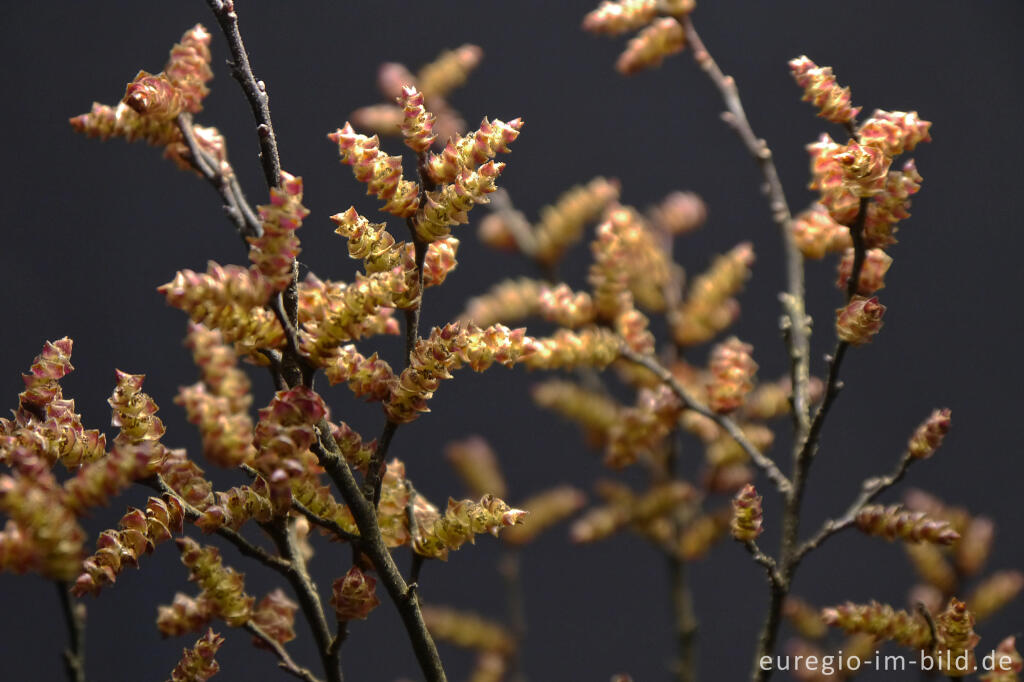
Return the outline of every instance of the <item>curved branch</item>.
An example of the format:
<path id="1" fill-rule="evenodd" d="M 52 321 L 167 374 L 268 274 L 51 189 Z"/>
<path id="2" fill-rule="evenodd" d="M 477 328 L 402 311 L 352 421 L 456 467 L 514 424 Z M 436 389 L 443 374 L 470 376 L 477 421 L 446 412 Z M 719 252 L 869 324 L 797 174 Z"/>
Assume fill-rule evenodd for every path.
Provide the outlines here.
<path id="1" fill-rule="evenodd" d="M 322 682 L 312 672 L 297 665 L 287 652 L 283 645 L 260 628 L 257 624 L 250 620 L 243 627 L 255 637 L 265 643 L 276 656 L 280 659 L 279 666 L 285 671 L 300 679 L 310 682 Z"/>

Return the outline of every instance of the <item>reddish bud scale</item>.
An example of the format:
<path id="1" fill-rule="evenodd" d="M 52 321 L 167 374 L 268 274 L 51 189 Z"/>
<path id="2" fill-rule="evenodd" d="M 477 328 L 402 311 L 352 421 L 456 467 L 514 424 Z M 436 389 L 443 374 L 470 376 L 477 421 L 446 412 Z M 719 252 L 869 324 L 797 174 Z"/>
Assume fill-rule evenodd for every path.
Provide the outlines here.
<path id="1" fill-rule="evenodd" d="M 350 257 L 363 260 L 366 273 L 372 273 L 390 270 L 400 264 L 401 254 L 393 236 L 387 231 L 385 223 L 371 223 L 364 217 L 357 213 L 353 206 L 346 211 L 330 217 L 337 226 L 335 232 L 348 240 L 348 248 Z"/>
<path id="2" fill-rule="evenodd" d="M 307 387 L 301 385 L 287 390 L 278 391 L 269 405 L 259 411 L 259 420 L 256 426 L 254 437 L 257 454 L 251 465 L 262 474 L 268 485 L 270 501 L 276 514 L 285 513 L 291 506 L 293 484 L 316 474 L 305 463 L 311 459 L 307 450 L 316 439 L 314 425 L 327 414 L 327 409 L 319 395 Z"/>
<path id="3" fill-rule="evenodd" d="M 833 156 L 834 160 L 840 164 L 844 178 L 844 188 L 858 197 L 873 196 L 884 190 L 887 174 L 893 158 L 877 147 L 851 141 L 845 147 L 841 147 Z"/>
<path id="4" fill-rule="evenodd" d="M 392 384 L 395 380 L 395 375 L 389 364 L 374 353 L 368 358 L 359 353 L 354 345 L 350 344 L 338 349 L 325 369 L 325 373 L 332 386 L 346 381 L 356 397 L 366 397 L 367 400 L 376 401 L 384 400 L 390 393 Z"/>
<path id="5" fill-rule="evenodd" d="M 803 101 L 810 102 L 819 109 L 819 116 L 835 123 L 843 124 L 852 123 L 860 111 L 860 107 L 851 107 L 849 87 L 840 89 L 830 67 L 819 67 L 806 56 L 802 56 L 789 61 L 790 71 L 799 86 L 804 89 Z"/>
<path id="6" fill-rule="evenodd" d="M 716 345 L 712 352 L 710 366 L 712 381 L 708 386 L 708 405 L 713 411 L 721 413 L 731 412 L 742 405 L 746 395 L 753 389 L 753 378 L 757 370 L 757 365 L 751 357 L 753 346 L 741 342 L 738 338 L 732 337 L 724 342 Z"/>
<path id="7" fill-rule="evenodd" d="M 366 574 L 357 566 L 353 566 L 344 577 L 336 579 L 333 584 L 330 602 L 334 608 L 339 620 L 343 621 L 360 620 L 365 620 L 369 615 L 380 603 L 375 593 L 376 579 Z"/>
<path id="8" fill-rule="evenodd" d="M 454 270 L 457 264 L 456 256 L 460 242 L 456 238 L 448 237 L 431 242 L 428 247 L 423 266 L 423 275 L 424 287 L 438 286 L 443 283 L 450 272 Z"/>
<path id="9" fill-rule="evenodd" d="M 911 204 L 910 196 L 918 192 L 923 178 L 917 173 L 915 162 L 911 159 L 905 162 L 901 171 L 889 171 L 884 190 L 874 196 L 869 204 L 864 227 L 864 242 L 869 247 L 884 247 L 896 243 L 894 234 L 900 221 L 910 217 L 909 209 Z"/>
<path id="10" fill-rule="evenodd" d="M 254 609 L 251 621 L 280 645 L 295 639 L 294 622 L 295 613 L 298 608 L 297 604 L 289 599 L 282 590 L 278 588 L 272 591 L 263 598 Z M 260 648 L 269 648 L 268 644 L 261 639 L 254 637 L 252 641 L 254 645 Z"/>
<path id="11" fill-rule="evenodd" d="M 189 579 L 198 583 L 202 590 L 201 594 L 209 600 L 213 615 L 224 620 L 229 626 L 240 627 L 250 619 L 252 612 L 253 598 L 244 593 L 244 576 L 222 565 L 219 550 L 213 547 L 203 547 L 187 536 L 176 540 L 181 556 L 182 563 L 190 569 Z"/>
<path id="12" fill-rule="evenodd" d="M 507 123 L 497 119 L 490 121 L 485 116 L 476 132 L 458 138 L 453 142 L 448 143 L 440 154 L 431 154 L 427 161 L 427 171 L 433 181 L 438 184 L 453 183 L 463 172 L 472 172 L 495 157 L 499 153 L 509 153 L 508 145 L 516 139 L 523 124 L 522 119 L 517 118 Z"/>
<path id="13" fill-rule="evenodd" d="M 535 257 L 542 263 L 553 264 L 561 260 L 567 250 L 581 239 L 586 225 L 600 217 L 604 210 L 618 199 L 620 192 L 620 184 L 615 180 L 609 180 L 602 177 L 596 177 L 586 184 L 573 187 L 561 195 L 554 204 L 541 208 L 540 219 L 534 230 L 536 245 Z"/>
<path id="14" fill-rule="evenodd" d="M 916 112 L 890 112 L 882 110 L 875 110 L 870 118 L 863 122 L 857 132 L 858 139 L 861 143 L 881 148 L 888 156 L 894 156 L 907 151 L 913 151 L 919 143 L 932 141 L 929 132 L 932 123 L 928 121 L 921 120 Z"/>
<path id="15" fill-rule="evenodd" d="M 170 682 L 204 682 L 219 672 L 220 668 L 214 657 L 225 640 L 211 629 L 203 637 L 198 640 L 193 648 L 184 650 L 181 660 L 171 673 Z"/>
<path id="16" fill-rule="evenodd" d="M 951 677 L 963 677 L 974 671 L 976 667 L 974 650 L 980 638 L 973 630 L 975 619 L 974 615 L 968 610 L 966 604 L 953 597 L 950 601 L 946 609 L 935 617 L 936 632 L 941 644 L 936 652 L 937 656 L 949 656 L 952 660 L 961 659 L 966 656 L 967 666 L 956 666 L 951 670 L 944 671 Z"/>
<path id="17" fill-rule="evenodd" d="M 157 120 L 170 120 L 175 118 L 185 109 L 186 101 L 180 90 L 167 78 L 162 74 L 153 75 L 141 70 L 127 87 L 122 102 L 138 114 L 145 117 L 150 117 Z"/>
<path id="18" fill-rule="evenodd" d="M 247 237 L 250 248 L 249 258 L 274 291 L 281 291 L 292 282 L 295 259 L 301 251 L 295 232 L 309 212 L 302 204 L 302 179 L 281 170 L 280 185 L 270 189 L 270 204 L 257 207 L 263 231 L 259 237 Z"/>
<path id="19" fill-rule="evenodd" d="M 387 203 L 380 209 L 402 218 L 408 218 L 415 214 L 419 204 L 418 189 L 416 184 L 402 178 L 401 157 L 388 155 L 379 149 L 379 139 L 375 136 L 369 138 L 354 131 L 350 124 L 346 123 L 345 127 L 327 136 L 331 141 L 337 143 L 342 163 L 352 166 L 355 177 L 359 181 L 367 184 L 367 194 L 372 194 Z"/>
<path id="20" fill-rule="evenodd" d="M 887 308 L 879 303 L 877 297 L 867 298 L 856 294 L 850 300 L 846 307 L 837 309 L 836 327 L 837 335 L 840 340 L 854 346 L 859 346 L 870 342 L 882 327 L 882 318 Z"/>
<path id="21" fill-rule="evenodd" d="M 731 533 L 736 540 L 743 542 L 754 541 L 763 531 L 762 497 L 758 495 L 753 485 L 747 484 L 733 499 L 733 514 L 730 526 Z"/>
<path id="22" fill-rule="evenodd" d="M 212 394 L 226 398 L 233 413 L 243 413 L 247 411 L 252 402 L 251 385 L 247 375 L 238 368 L 237 356 L 232 349 L 224 344 L 221 333 L 195 323 L 190 323 L 184 346 L 191 350 L 194 362 L 200 370 L 202 381 Z"/>
<path id="23" fill-rule="evenodd" d="M 220 331 L 226 343 L 235 343 L 238 352 L 252 352 L 259 348 L 273 348 L 284 344 L 284 333 L 274 314 L 263 307 L 273 292 L 272 286 L 259 271 L 235 265 L 221 266 L 210 260 L 206 274 L 186 270 L 178 271 L 172 281 L 157 288 L 165 297 L 168 304 L 187 313 L 192 321 Z"/>
<path id="24" fill-rule="evenodd" d="M 512 508 L 500 499 L 490 495 L 484 495 L 478 502 L 468 499 L 457 502 L 450 498 L 445 513 L 433 519 L 420 519 L 413 540 L 413 550 L 422 556 L 446 560 L 449 550 L 457 550 L 467 542 L 474 543 L 475 535 L 487 532 L 497 537 L 501 529 L 516 525 L 528 512 Z"/>
<path id="25" fill-rule="evenodd" d="M 914 458 L 923 459 L 930 457 L 941 445 L 951 426 L 951 410 L 947 408 L 935 410 L 917 429 L 908 443 L 908 451 Z"/>
<path id="26" fill-rule="evenodd" d="M 593 10 L 586 15 L 582 25 L 584 30 L 595 34 L 616 35 L 638 29 L 646 25 L 656 17 L 658 9 L 658 4 L 656 0 L 604 0 L 597 9 Z"/>
<path id="27" fill-rule="evenodd" d="M 433 132 L 435 117 L 424 106 L 422 93 L 412 86 L 404 86 L 398 101 L 403 111 L 403 120 L 401 126 L 401 130 L 406 146 L 421 154 L 429 150 L 437 136 Z"/>
<path id="28" fill-rule="evenodd" d="M 924 512 L 907 510 L 899 505 L 885 507 L 881 505 L 867 505 L 857 514 L 856 521 L 858 528 L 864 533 L 881 537 L 890 540 L 901 539 L 908 542 L 929 542 L 937 544 L 950 545 L 960 539 L 960 535 L 946 521 L 930 518 Z"/>
<path id="29" fill-rule="evenodd" d="M 616 70 L 625 75 L 632 75 L 643 70 L 659 66 L 665 57 L 682 51 L 685 47 L 686 39 L 682 25 L 675 18 L 665 17 L 655 21 L 645 28 L 630 41 L 626 49 L 620 56 L 616 64 Z"/>
<path id="30" fill-rule="evenodd" d="M 248 486 L 230 488 L 227 492 L 215 491 L 215 503 L 206 507 L 195 523 L 203 532 L 209 534 L 221 527 L 226 527 L 236 531 L 246 522 L 253 519 L 259 522 L 269 522 L 273 516 L 273 508 L 266 497 Z"/>
<path id="31" fill-rule="evenodd" d="M 849 602 L 843 605 L 822 610 L 822 618 L 829 625 L 841 628 L 850 634 L 859 633 L 871 635 L 879 639 L 890 640 L 914 649 L 926 649 L 931 643 L 932 637 L 927 624 L 922 618 L 902 610 L 894 610 L 891 606 L 872 602 L 867 605 L 859 605 Z"/>
<path id="32" fill-rule="evenodd" d="M 440 385 L 440 380 L 451 378 L 451 371 L 467 365 L 477 372 L 483 371 L 496 362 L 509 367 L 526 358 L 531 351 L 530 341 L 523 329 L 510 330 L 502 325 L 495 325 L 484 329 L 471 325 L 461 325 L 456 323 L 433 329 L 428 337 L 418 341 L 410 356 L 409 364 L 391 388 L 391 394 L 384 406 L 390 420 L 401 423 L 413 421 L 423 412 L 429 411 L 426 404 Z"/>
<path id="33" fill-rule="evenodd" d="M 486 195 L 497 190 L 496 179 L 503 169 L 505 164 L 489 161 L 472 172 L 466 169 L 460 170 L 454 181 L 435 192 L 428 192 L 415 221 L 416 234 L 423 241 L 432 242 L 445 237 L 450 233 L 449 226 L 468 223 L 468 213 L 475 205 L 490 203 Z"/>
<path id="34" fill-rule="evenodd" d="M 863 262 L 856 293 L 863 296 L 869 296 L 884 287 L 884 277 L 892 263 L 893 259 L 881 249 L 873 248 L 867 251 Z M 846 250 L 838 266 L 838 278 L 836 284 L 839 289 L 845 291 L 852 273 L 854 257 L 854 250 L 851 248 Z"/>
<path id="35" fill-rule="evenodd" d="M 250 464 L 256 453 L 253 447 L 252 422 L 248 414 L 235 412 L 227 398 L 210 394 L 201 382 L 190 386 L 180 388 L 174 402 L 184 407 L 189 422 L 198 426 L 203 444 L 203 452 L 208 461 L 225 468 L 233 468 L 243 464 Z"/>
<path id="36" fill-rule="evenodd" d="M 214 76 L 210 67 L 211 56 L 209 46 L 212 36 L 200 23 L 182 35 L 181 41 L 172 47 L 168 61 L 164 69 L 164 74 L 179 90 L 185 102 L 186 111 L 197 114 L 202 108 L 201 102 L 209 92 L 206 83 Z"/>
<path id="37" fill-rule="evenodd" d="M 138 562 L 142 554 L 152 553 L 156 545 L 171 539 L 174 535 L 182 531 L 184 512 L 180 502 L 173 495 L 164 495 L 162 499 L 150 497 L 144 510 L 130 508 L 119 522 L 119 530 L 105 530 L 98 537 L 96 553 L 82 561 L 81 571 L 72 588 L 72 593 L 78 596 L 89 594 L 98 595 L 103 586 L 115 582 L 117 576 L 128 566 L 138 567 Z"/>
<path id="38" fill-rule="evenodd" d="M 113 394 L 107 403 L 114 409 L 112 425 L 120 427 L 120 433 L 115 439 L 115 444 L 138 444 L 145 441 L 158 441 L 166 431 L 162 421 L 155 414 L 159 408 L 149 395 L 140 390 L 146 375 L 134 375 L 115 370 L 117 385 Z"/>

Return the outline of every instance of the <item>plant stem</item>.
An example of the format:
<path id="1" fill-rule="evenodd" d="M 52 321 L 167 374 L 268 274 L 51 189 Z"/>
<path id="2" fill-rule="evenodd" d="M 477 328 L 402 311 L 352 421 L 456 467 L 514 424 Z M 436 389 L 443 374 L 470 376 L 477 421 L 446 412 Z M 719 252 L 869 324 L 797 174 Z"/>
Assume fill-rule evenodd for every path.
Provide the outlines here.
<path id="1" fill-rule="evenodd" d="M 279 552 L 289 564 L 289 569 L 284 574 L 295 592 L 300 605 L 313 633 L 328 682 L 342 682 L 343 677 L 340 666 L 340 648 L 334 646 L 334 638 L 331 634 L 317 589 L 308 573 L 304 558 L 296 546 L 293 530 L 286 517 L 280 517 L 261 525 L 267 532 L 277 547 Z"/>
<path id="2" fill-rule="evenodd" d="M 308 670 L 297 665 L 280 642 L 275 639 L 250 620 L 245 624 L 244 628 L 253 635 L 265 643 L 280 660 L 279 665 L 282 669 L 296 677 L 307 682 L 320 682 L 320 680 Z"/>
<path id="3" fill-rule="evenodd" d="M 418 597 L 403 578 L 383 540 L 377 520 L 375 506 L 364 495 L 350 468 L 341 455 L 326 420 L 321 420 L 317 427 L 318 439 L 311 448 L 337 487 L 351 511 L 362 538 L 360 549 L 372 562 L 379 577 L 401 617 L 421 669 L 427 682 L 446 682 L 446 676 L 435 644 L 423 620 Z"/>
<path id="4" fill-rule="evenodd" d="M 695 682 L 697 678 L 696 673 L 696 652 L 695 648 L 698 624 L 693 604 L 692 593 L 686 581 L 686 561 L 677 556 L 668 553 L 667 557 L 669 572 L 671 596 L 674 615 L 674 632 L 676 640 L 676 660 L 674 666 L 677 682 Z"/>
<path id="5" fill-rule="evenodd" d="M 65 669 L 70 682 L 86 682 L 85 665 L 85 639 L 86 609 L 85 605 L 72 599 L 70 593 L 70 588 L 67 582 L 58 580 L 55 584 L 60 602 L 61 608 L 68 631 L 69 643 L 64 652 Z"/>

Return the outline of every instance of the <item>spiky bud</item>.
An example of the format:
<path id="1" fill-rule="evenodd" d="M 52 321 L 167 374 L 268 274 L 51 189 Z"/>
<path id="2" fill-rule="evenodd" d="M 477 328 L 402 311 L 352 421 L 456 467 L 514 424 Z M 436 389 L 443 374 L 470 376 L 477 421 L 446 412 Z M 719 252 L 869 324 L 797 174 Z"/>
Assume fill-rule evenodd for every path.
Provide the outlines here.
<path id="1" fill-rule="evenodd" d="M 356 133 L 348 122 L 344 127 L 329 135 L 329 139 L 337 144 L 342 163 L 352 166 L 356 179 L 367 184 L 367 194 L 373 194 L 386 203 L 381 210 L 403 218 L 412 217 L 419 205 L 418 189 L 415 183 L 402 179 L 401 157 L 388 155 L 379 149 L 379 140 L 377 136 L 369 137 Z"/>
<path id="2" fill-rule="evenodd" d="M 203 547 L 187 536 L 176 541 L 181 552 L 182 563 L 190 569 L 189 579 L 197 582 L 202 589 L 202 594 L 209 599 L 214 615 L 233 627 L 244 625 L 252 615 L 253 598 L 244 593 L 244 576 L 222 565 L 219 550 L 213 547 Z"/>
<path id="3" fill-rule="evenodd" d="M 953 597 L 946 608 L 935 617 L 936 632 L 941 644 L 935 655 L 946 657 L 956 662 L 951 669 L 943 671 L 950 677 L 962 677 L 974 671 L 976 667 L 974 650 L 980 638 L 972 629 L 976 619 L 964 602 Z"/>
<path id="4" fill-rule="evenodd" d="M 424 95 L 412 86 L 404 86 L 401 95 L 398 99 L 398 103 L 403 111 L 403 121 L 400 129 L 406 145 L 418 153 L 424 153 L 430 148 L 436 138 L 433 130 L 435 119 L 434 115 L 427 111 L 423 103 Z"/>
<path id="5" fill-rule="evenodd" d="M 338 619 L 344 621 L 357 620 L 365 620 L 369 615 L 380 603 L 375 593 L 376 579 L 364 573 L 359 567 L 354 565 L 345 576 L 334 581 L 330 601 L 336 612 Z"/>
<path id="6" fill-rule="evenodd" d="M 882 320 L 886 307 L 878 302 L 877 297 L 868 298 L 855 294 L 844 308 L 836 309 L 836 327 L 837 335 L 840 340 L 855 346 L 863 345 L 871 341 L 882 327 Z"/>
<path id="7" fill-rule="evenodd" d="M 848 602 L 844 605 L 822 609 L 822 618 L 829 625 L 841 628 L 848 633 L 863 633 L 881 639 L 894 641 L 910 648 L 924 649 L 930 646 L 932 638 L 927 624 L 922 617 L 872 601 L 869 605 L 860 605 Z"/>
<path id="8" fill-rule="evenodd" d="M 745 397 L 753 388 L 753 378 L 757 370 L 757 365 L 751 357 L 753 346 L 741 342 L 737 337 L 732 337 L 724 342 L 716 345 L 712 352 L 710 363 L 712 381 L 708 386 L 709 407 L 717 413 L 728 413 L 740 407 L 743 403 Z"/>
<path id="9" fill-rule="evenodd" d="M 919 118 L 917 112 L 890 112 L 882 110 L 875 110 L 870 118 L 864 121 L 857 131 L 857 137 L 864 144 L 876 146 L 892 156 L 913 150 L 918 143 L 931 141 L 929 130 L 932 124 Z"/>
<path id="10" fill-rule="evenodd" d="M 863 296 L 869 296 L 885 286 L 884 277 L 891 265 L 893 260 L 885 251 L 877 248 L 867 250 L 861 269 L 856 293 Z M 837 287 L 845 291 L 852 273 L 854 257 L 854 250 L 851 248 L 846 250 L 838 266 L 838 272 Z"/>
<path id="11" fill-rule="evenodd" d="M 763 531 L 762 497 L 758 495 L 753 485 L 747 484 L 733 499 L 733 514 L 730 526 L 732 536 L 737 540 L 743 542 L 754 541 Z"/>
<path id="12" fill-rule="evenodd" d="M 810 102 L 819 109 L 819 116 L 832 122 L 841 124 L 854 122 L 861 107 L 851 107 L 850 102 L 850 89 L 839 87 L 830 67 L 819 67 L 805 55 L 789 61 L 790 71 L 797 83 L 804 91 L 803 101 Z"/>
<path id="13" fill-rule="evenodd" d="M 935 410 L 916 430 L 908 443 L 908 452 L 917 459 L 925 459 L 931 457 L 940 446 L 951 427 L 951 410 L 947 408 Z"/>
<path id="14" fill-rule="evenodd" d="M 443 283 L 450 272 L 454 270 L 457 265 L 456 256 L 460 241 L 452 236 L 431 242 L 428 246 L 423 265 L 423 275 L 424 287 L 438 286 Z"/>
<path id="15" fill-rule="evenodd" d="M 206 634 L 198 640 L 192 649 L 185 649 L 179 662 L 171 673 L 170 682 L 204 682 L 220 672 L 220 666 L 214 658 L 225 639 L 211 629 Z"/>
<path id="16" fill-rule="evenodd" d="M 280 185 L 270 189 L 270 204 L 258 206 L 258 210 L 263 230 L 260 236 L 246 238 L 251 247 L 249 257 L 275 291 L 281 291 L 292 282 L 295 259 L 301 251 L 295 232 L 309 212 L 302 204 L 303 188 L 302 179 L 281 170 Z"/>
<path id="17" fill-rule="evenodd" d="M 422 518 L 413 541 L 413 548 L 419 555 L 446 560 L 449 550 L 457 550 L 466 542 L 474 542 L 476 534 L 487 532 L 497 537 L 501 529 L 516 525 L 528 513 L 523 510 L 512 508 L 500 499 L 490 495 L 484 495 L 478 502 L 467 499 L 458 502 L 450 498 L 445 513 L 438 516 L 431 524 L 422 524 Z"/>
<path id="18" fill-rule="evenodd" d="M 624 75 L 632 75 L 643 70 L 659 66 L 666 56 L 680 52 L 685 48 L 686 38 L 682 25 L 673 17 L 664 17 L 653 22 L 634 37 L 620 56 L 616 64 L 616 69 Z"/>
<path id="19" fill-rule="evenodd" d="M 951 545 L 961 537 L 946 521 L 930 518 L 924 512 L 908 510 L 899 505 L 885 507 L 881 505 L 867 505 L 859 511 L 856 517 L 856 523 L 859 529 L 866 534 L 882 537 L 890 541 L 898 539 L 913 543 L 926 542 L 945 545 Z"/>

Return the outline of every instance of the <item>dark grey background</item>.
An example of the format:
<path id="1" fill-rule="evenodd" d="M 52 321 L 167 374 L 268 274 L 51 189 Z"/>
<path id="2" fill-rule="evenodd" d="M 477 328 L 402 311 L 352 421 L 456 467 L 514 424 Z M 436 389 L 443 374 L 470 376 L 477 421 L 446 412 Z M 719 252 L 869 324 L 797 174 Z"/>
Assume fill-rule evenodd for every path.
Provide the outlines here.
<path id="1" fill-rule="evenodd" d="M 725 70 L 736 77 L 756 132 L 769 140 L 795 211 L 810 201 L 804 145 L 826 128 L 790 80 L 785 61 L 802 53 L 833 67 L 864 109 L 916 110 L 934 123 L 934 142 L 915 153 L 925 184 L 902 231 L 882 301 L 890 308 L 878 343 L 851 353 L 844 369 L 848 384 L 827 427 L 807 500 L 808 528 L 844 507 L 863 477 L 890 468 L 911 430 L 934 406 L 952 406 L 955 427 L 940 455 L 914 469 L 910 481 L 998 520 L 1000 529 L 992 568 L 1024 567 L 1019 528 L 1021 385 L 1020 259 L 1021 51 L 1016 42 L 1024 23 L 1024 6 L 1015 0 L 828 3 L 704 2 L 695 15 L 697 27 Z M 786 371 L 776 326 L 782 269 L 777 235 L 758 191 L 759 173 L 731 132 L 717 119 L 721 101 L 687 54 L 627 81 L 612 70 L 624 42 L 585 35 L 578 25 L 590 2 L 240 2 L 241 22 L 257 75 L 268 83 L 284 168 L 304 177 L 310 216 L 301 232 L 304 263 L 323 276 L 349 278 L 353 267 L 327 216 L 353 204 L 370 216 L 374 207 L 325 138 L 356 107 L 377 101 L 376 64 L 392 59 L 416 68 L 443 49 L 474 41 L 487 53 L 483 64 L 452 100 L 468 119 L 522 116 L 527 121 L 501 182 L 530 217 L 569 186 L 600 174 L 622 178 L 624 201 L 643 208 L 676 188 L 698 191 L 711 207 L 708 227 L 678 244 L 677 257 L 693 273 L 740 240 L 753 240 L 759 258 L 736 332 L 755 344 L 763 378 Z M 102 145 L 73 134 L 66 121 L 96 100 L 114 103 L 138 68 L 159 71 L 171 44 L 196 21 L 214 27 L 204 2 L 3 3 L 0 7 L 3 170 L 4 347 L 0 360 L 0 384 L 8 407 L 15 407 L 20 377 L 46 339 L 73 336 L 77 371 L 63 383 L 90 427 L 107 427 L 114 368 L 143 373 L 169 430 L 165 442 L 197 450 L 198 438 L 171 400 L 177 386 L 196 380 L 181 340 L 186 320 L 154 291 L 180 268 L 202 269 L 207 259 L 240 264 L 246 259 L 209 186 L 161 161 L 158 151 L 117 141 Z M 533 680 L 604 680 L 619 671 L 641 680 L 666 680 L 671 643 L 663 561 L 639 541 L 624 536 L 595 547 L 572 548 L 554 531 L 523 558 L 530 632 L 523 657 Z M 527 387 L 539 377 L 498 369 L 445 384 L 432 404 L 435 413 L 398 432 L 393 449 L 421 490 L 437 501 L 463 492 L 439 454 L 446 440 L 484 432 L 503 456 L 513 500 L 568 480 L 584 487 L 605 472 L 572 427 L 531 407 Z M 191 638 L 161 643 L 153 624 L 156 605 L 191 587 L 172 547 L 164 546 L 89 605 L 88 666 L 91 681 L 163 680 Z M 761 572 L 739 548 L 726 542 L 692 572 L 701 622 L 701 679 L 744 680 L 767 597 Z M 4 680 L 59 680 L 65 635 L 52 586 L 39 578 L 0 576 L 3 622 L 0 652 Z M 911 577 L 899 547 L 850 535 L 834 542 L 805 562 L 796 589 L 818 604 L 877 598 L 901 604 Z M 423 597 L 501 617 L 497 543 L 485 539 L 424 570 Z M 222 64 L 227 48 L 214 29 L 215 81 L 200 122 L 221 127 L 252 202 L 265 201 L 247 106 Z M 385 604 L 367 624 L 356 624 L 342 654 L 348 680 L 389 680 L 418 673 L 391 606 Z M 531 274 L 528 262 L 482 249 L 469 228 L 459 228 L 461 265 L 445 287 L 428 292 L 424 321 L 439 324 L 458 313 L 466 297 L 509 275 Z M 808 280 L 815 319 L 814 367 L 821 372 L 837 300 L 832 264 L 810 264 Z M 253 651 L 242 634 L 226 631 L 222 679 L 284 679 L 267 653 Z M 372 437 L 383 418 L 338 389 L 325 392 L 336 413 Z M 349 566 L 343 546 L 322 547 L 313 566 L 321 589 Z M 985 647 L 1022 628 L 1017 606 L 979 628 Z M 87 522 L 91 533 L 114 524 L 126 504 L 143 504 L 146 492 L 136 489 Z M 254 594 L 264 592 L 277 576 L 243 561 L 228 547 L 225 558 L 245 573 Z M 469 658 L 443 645 L 452 680 L 467 675 Z M 293 655 L 316 669 L 308 631 L 301 626 Z M 564 273 L 581 285 L 588 253 L 581 246 Z M 778 519 L 774 502 L 766 509 L 766 546 L 773 547 Z M 253 371 L 258 407 L 269 400 L 270 383 Z M 381 347 L 395 362 L 401 347 L 393 339 Z"/>

